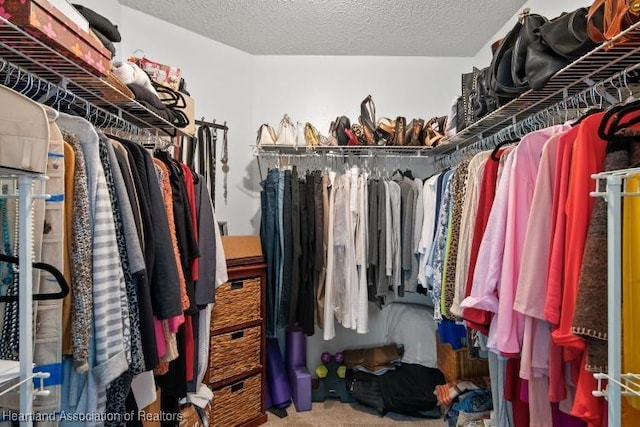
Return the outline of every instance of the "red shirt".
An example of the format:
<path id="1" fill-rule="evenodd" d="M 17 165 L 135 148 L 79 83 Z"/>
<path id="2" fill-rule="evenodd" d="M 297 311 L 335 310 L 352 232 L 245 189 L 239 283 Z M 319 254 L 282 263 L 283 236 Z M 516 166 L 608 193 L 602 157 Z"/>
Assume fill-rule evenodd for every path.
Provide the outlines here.
<path id="1" fill-rule="evenodd" d="M 469 260 L 469 271 L 466 284 L 465 293 L 465 297 L 470 296 L 472 287 L 474 274 L 480 246 L 488 221 L 496 191 L 497 177 L 500 162 L 489 158 L 485 166 L 481 183 L 476 219 L 474 226 L 473 237 Z M 490 312 L 473 308 L 465 308 L 462 315 L 466 322 L 467 327 L 477 330 L 488 336 L 492 316 Z M 498 159 L 503 155 L 505 149 L 500 149 L 496 155 Z"/>

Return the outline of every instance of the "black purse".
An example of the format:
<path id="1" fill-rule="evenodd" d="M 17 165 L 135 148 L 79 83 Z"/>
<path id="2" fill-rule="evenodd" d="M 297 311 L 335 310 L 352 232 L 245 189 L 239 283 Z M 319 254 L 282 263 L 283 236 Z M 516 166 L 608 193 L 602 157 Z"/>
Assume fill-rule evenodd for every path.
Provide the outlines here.
<path id="1" fill-rule="evenodd" d="M 463 126 L 456 129 L 459 131 L 479 120 L 487 114 L 498 108 L 499 100 L 490 93 L 489 86 L 489 67 L 482 69 L 474 67 L 471 73 L 462 74 L 462 94 Z M 458 106 L 458 114 L 460 114 L 460 109 Z"/>
<path id="2" fill-rule="evenodd" d="M 499 101 L 489 93 L 489 68 L 487 67 L 478 71 L 474 76 L 472 95 L 470 100 L 472 109 L 472 114 L 475 121 L 480 120 L 481 118 L 497 109 Z"/>
<path id="3" fill-rule="evenodd" d="M 565 58 L 559 56 L 545 46 L 542 41 L 537 41 L 528 46 L 527 50 L 526 69 L 527 79 L 532 90 L 541 90 L 552 76 L 568 65 L 571 61 Z"/>
<path id="4" fill-rule="evenodd" d="M 526 67 L 529 45 L 537 39 L 536 30 L 548 20 L 538 14 L 530 14 L 526 9 L 520 16 L 519 20 L 499 45 L 493 57 L 489 70 L 489 88 L 493 96 L 503 98 L 499 105 L 503 105 L 508 99 L 516 98 L 530 88 Z"/>
<path id="5" fill-rule="evenodd" d="M 582 56 L 594 49 L 598 45 L 589 38 L 587 30 L 587 17 L 588 9 L 583 7 L 569 13 L 565 13 L 541 26 L 539 30 L 540 36 L 546 45 L 556 54 L 562 57 L 573 60 Z"/>

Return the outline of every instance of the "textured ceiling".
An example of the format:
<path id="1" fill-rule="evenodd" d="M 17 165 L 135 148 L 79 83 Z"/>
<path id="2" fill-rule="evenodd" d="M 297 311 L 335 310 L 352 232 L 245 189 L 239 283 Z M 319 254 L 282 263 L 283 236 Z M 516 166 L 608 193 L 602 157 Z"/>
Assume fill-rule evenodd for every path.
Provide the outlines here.
<path id="1" fill-rule="evenodd" d="M 523 4 L 526 0 L 118 0 L 122 4 L 188 29 L 212 39 L 256 55 L 366 55 L 389 56 L 474 56 Z"/>

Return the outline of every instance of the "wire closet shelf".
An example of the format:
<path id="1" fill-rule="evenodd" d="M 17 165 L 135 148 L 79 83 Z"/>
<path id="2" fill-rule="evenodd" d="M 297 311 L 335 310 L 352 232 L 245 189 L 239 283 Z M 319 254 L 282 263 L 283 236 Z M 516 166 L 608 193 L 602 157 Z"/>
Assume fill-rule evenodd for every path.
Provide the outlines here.
<path id="1" fill-rule="evenodd" d="M 634 66 L 640 62 L 640 22 L 630 27 L 608 42 L 601 45 L 556 73 L 540 91 L 529 90 L 500 108 L 467 127 L 443 144 L 433 147 L 360 146 L 356 147 L 305 147 L 253 146 L 255 157 L 270 157 L 282 153 L 297 155 L 307 154 L 311 152 L 327 152 L 346 156 L 359 153 L 393 157 L 401 155 L 442 159 L 466 147 L 489 141 L 498 143 L 500 138 L 507 136 L 505 131 L 514 127 L 541 112 L 557 106 L 593 87 L 599 82 L 608 81 L 611 86 L 606 88 L 600 87 L 601 91 L 598 95 L 601 99 L 610 103 L 612 99 L 611 91 L 619 91 L 623 81 L 614 80 L 615 75 L 621 76 L 621 72 Z"/>
<path id="2" fill-rule="evenodd" d="M 86 69 L 45 44 L 21 28 L 0 16 L 0 57 L 29 72 L 34 74 L 47 81 L 55 84 L 73 94 L 122 118 L 128 122 L 145 129 L 160 130 L 169 136 L 188 136 L 183 131 L 123 93 L 106 79 L 96 76 Z"/>

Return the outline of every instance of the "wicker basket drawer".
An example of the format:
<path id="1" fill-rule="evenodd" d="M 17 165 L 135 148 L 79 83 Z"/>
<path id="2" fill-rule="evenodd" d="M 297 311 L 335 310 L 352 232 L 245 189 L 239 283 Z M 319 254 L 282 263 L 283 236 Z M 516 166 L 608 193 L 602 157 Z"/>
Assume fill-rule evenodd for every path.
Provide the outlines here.
<path id="1" fill-rule="evenodd" d="M 257 374 L 237 383 L 215 390 L 213 393 L 212 409 L 210 415 L 210 425 L 217 427 L 228 427 L 241 425 L 261 415 L 261 401 L 262 379 L 261 374 Z"/>
<path id="2" fill-rule="evenodd" d="M 214 332 L 223 328 L 229 327 L 256 320 L 261 319 L 261 281 L 260 277 L 251 278 L 228 282 L 220 286 L 216 291 L 216 302 L 213 309 L 211 325 L 211 330 Z"/>
<path id="3" fill-rule="evenodd" d="M 488 362 L 486 359 L 469 359 L 468 355 L 468 351 L 466 347 L 456 350 L 453 349 L 450 344 L 442 343 L 438 339 L 437 344 L 437 355 L 438 367 L 443 373 L 447 382 L 463 379 L 481 377 L 489 375 Z"/>
<path id="4" fill-rule="evenodd" d="M 217 335 L 211 337 L 211 346 L 209 366 L 209 383 L 214 383 L 260 367 L 261 345 L 261 327 L 257 326 L 233 332 Z"/>

